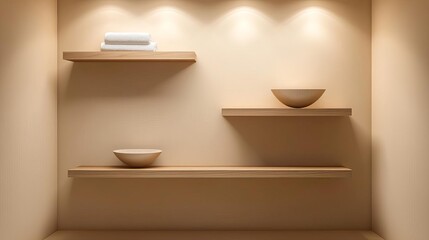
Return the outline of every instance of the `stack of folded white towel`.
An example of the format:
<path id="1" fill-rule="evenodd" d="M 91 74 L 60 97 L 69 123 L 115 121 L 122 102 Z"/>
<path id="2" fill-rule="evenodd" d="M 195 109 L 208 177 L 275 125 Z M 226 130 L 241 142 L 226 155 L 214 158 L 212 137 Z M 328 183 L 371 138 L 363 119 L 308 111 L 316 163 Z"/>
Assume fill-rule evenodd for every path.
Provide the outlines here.
<path id="1" fill-rule="evenodd" d="M 149 33 L 139 32 L 109 32 L 105 34 L 105 38 L 103 43 L 101 43 L 101 50 L 104 51 L 156 51 L 157 47 L 157 43 L 152 41 L 151 40 L 151 36 Z"/>

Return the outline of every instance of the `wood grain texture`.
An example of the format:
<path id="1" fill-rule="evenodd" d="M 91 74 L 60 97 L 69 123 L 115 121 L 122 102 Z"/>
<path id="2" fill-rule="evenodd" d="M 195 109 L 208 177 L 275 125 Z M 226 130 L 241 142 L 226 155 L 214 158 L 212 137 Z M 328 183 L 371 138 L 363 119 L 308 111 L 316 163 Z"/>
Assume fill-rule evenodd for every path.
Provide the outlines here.
<path id="1" fill-rule="evenodd" d="M 350 177 L 352 173 L 351 169 L 343 167 L 162 167 L 140 168 L 131 168 L 120 166 L 81 166 L 76 168 L 68 170 L 68 176 L 76 178 L 339 178 Z"/>
<path id="2" fill-rule="evenodd" d="M 282 240 L 288 239 L 293 240 L 384 240 L 373 232 L 369 231 L 58 231 L 53 234 L 44 240 L 129 240 L 139 240 L 143 239 L 152 240 L 213 240 Z"/>
<path id="3" fill-rule="evenodd" d="M 290 116 L 336 116 L 334 117 L 351 116 L 352 114 L 352 108 L 304 108 L 300 109 L 290 108 L 222 108 L 222 115 L 226 117 L 229 116 Z"/>
<path id="4" fill-rule="evenodd" d="M 63 52 L 63 59 L 66 60 L 76 62 L 110 62 L 119 61 L 117 62 L 126 61 L 183 61 L 196 62 L 196 53 L 191 51 L 183 52 L 156 52 L 134 51 L 96 51 L 92 52 Z"/>

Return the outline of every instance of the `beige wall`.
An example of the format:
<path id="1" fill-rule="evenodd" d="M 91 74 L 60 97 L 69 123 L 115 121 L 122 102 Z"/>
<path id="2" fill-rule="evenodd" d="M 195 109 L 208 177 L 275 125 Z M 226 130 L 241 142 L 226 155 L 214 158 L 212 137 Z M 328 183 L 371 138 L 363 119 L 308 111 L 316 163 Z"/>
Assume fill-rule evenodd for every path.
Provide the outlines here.
<path id="1" fill-rule="evenodd" d="M 42 239 L 54 231 L 57 226 L 57 102 L 56 96 L 57 90 L 57 69 L 56 58 L 57 46 L 56 1 L 52 0 L 1 0 L 0 5 L 0 134 L 0 240 L 35 240 Z"/>
<path id="2" fill-rule="evenodd" d="M 72 50 L 98 50 L 105 31 L 149 31 L 159 44 L 159 50 L 195 50 L 199 61 L 192 65 L 181 63 L 73 63 L 59 60 L 59 229 L 369 229 L 371 225 L 371 138 L 371 2 L 367 0 L 311 1 L 201 1 L 67 0 L 59 0 L 59 51 Z M 136 179 L 71 179 L 67 177 L 67 169 L 81 165 L 104 165 L 121 164 L 111 152 L 118 148 L 161 148 L 163 152 L 157 165 L 342 165 L 353 168 L 353 177 L 349 179 L 285 179 L 281 180 L 221 179 L 140 180 Z M 355 114 L 350 118 L 222 118 L 221 107 L 282 107 L 269 90 L 275 87 L 328 88 L 316 107 L 352 107 Z"/>
<path id="3" fill-rule="evenodd" d="M 429 174 L 429 154 L 428 150 L 429 136 L 429 109 L 427 105 L 429 101 L 429 31 L 428 27 L 429 17 L 428 12 L 429 2 L 425 0 L 375 0 L 374 4 L 373 37 L 373 102 L 372 106 L 373 116 L 373 216 L 374 230 L 388 240 L 401 240 L 405 239 L 422 240 L 428 239 L 429 233 L 428 223 L 429 219 Z"/>

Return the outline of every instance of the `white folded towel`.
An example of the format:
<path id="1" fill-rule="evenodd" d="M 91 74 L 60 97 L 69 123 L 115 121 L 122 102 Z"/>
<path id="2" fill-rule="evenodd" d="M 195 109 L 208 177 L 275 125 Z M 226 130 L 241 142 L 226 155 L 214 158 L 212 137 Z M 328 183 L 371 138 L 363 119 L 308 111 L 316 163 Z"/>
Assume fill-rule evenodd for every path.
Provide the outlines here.
<path id="1" fill-rule="evenodd" d="M 139 32 L 107 32 L 105 35 L 105 42 L 106 44 L 115 45 L 147 45 L 149 44 L 151 39 L 151 35 L 149 33 Z"/>
<path id="2" fill-rule="evenodd" d="M 156 51 L 157 49 L 157 43 L 155 42 L 150 42 L 149 44 L 145 45 L 113 45 L 107 44 L 103 42 L 102 44 L 101 42 L 101 50 L 104 51 Z"/>

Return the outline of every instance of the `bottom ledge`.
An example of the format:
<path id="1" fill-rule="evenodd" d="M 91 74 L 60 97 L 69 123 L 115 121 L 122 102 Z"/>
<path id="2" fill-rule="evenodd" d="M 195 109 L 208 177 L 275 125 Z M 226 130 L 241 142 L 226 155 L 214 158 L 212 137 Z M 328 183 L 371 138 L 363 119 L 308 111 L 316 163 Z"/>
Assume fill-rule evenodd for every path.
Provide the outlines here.
<path id="1" fill-rule="evenodd" d="M 68 170 L 68 176 L 76 178 L 341 178 L 350 177 L 352 173 L 351 169 L 343 167 L 160 167 L 138 168 L 130 168 L 122 166 L 81 166 L 76 168 Z"/>
<path id="2" fill-rule="evenodd" d="M 44 240 L 384 240 L 373 232 L 369 231 L 57 231 Z"/>

